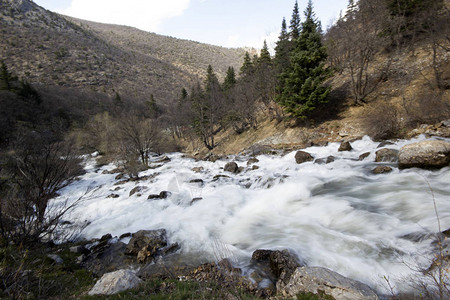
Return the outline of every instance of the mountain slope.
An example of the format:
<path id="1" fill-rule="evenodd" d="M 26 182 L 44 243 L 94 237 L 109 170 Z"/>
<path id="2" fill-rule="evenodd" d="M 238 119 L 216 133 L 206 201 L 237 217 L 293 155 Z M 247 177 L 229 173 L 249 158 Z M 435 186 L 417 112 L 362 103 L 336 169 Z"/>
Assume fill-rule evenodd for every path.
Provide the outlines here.
<path id="1" fill-rule="evenodd" d="M 239 67 L 244 49 L 229 49 L 166 37 L 123 26 L 107 25 L 69 18 L 48 11 L 28 0 L 0 0 L 0 57 L 14 73 L 33 83 L 79 87 L 113 94 L 115 90 L 122 95 L 145 100 L 153 93 L 157 101 L 165 102 L 176 97 L 182 87 L 188 87 L 204 74 L 207 65 L 211 64 L 222 77 L 228 66 Z"/>

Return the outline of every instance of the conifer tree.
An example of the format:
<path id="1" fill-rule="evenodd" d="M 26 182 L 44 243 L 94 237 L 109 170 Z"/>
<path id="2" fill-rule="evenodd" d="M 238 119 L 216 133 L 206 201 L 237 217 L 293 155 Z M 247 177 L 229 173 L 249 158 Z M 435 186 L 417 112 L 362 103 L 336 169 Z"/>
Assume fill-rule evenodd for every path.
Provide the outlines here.
<path id="1" fill-rule="evenodd" d="M 258 64 L 271 64 L 271 59 L 270 52 L 269 52 L 266 40 L 264 40 L 263 47 L 261 50 L 260 56 L 258 60 Z"/>
<path id="2" fill-rule="evenodd" d="M 290 21 L 290 37 L 292 41 L 294 41 L 299 37 L 300 33 L 301 22 L 298 5 L 298 1 L 296 1 L 294 7 L 291 20 Z"/>
<path id="3" fill-rule="evenodd" d="M 299 37 L 296 42 L 295 47 L 291 54 L 291 66 L 284 74 L 284 84 L 278 99 L 279 103 L 284 107 L 285 111 L 295 118 L 304 119 L 320 104 L 326 102 L 330 89 L 323 86 L 323 82 L 329 76 L 329 70 L 323 66 L 327 56 L 325 48 L 322 44 L 319 24 L 315 17 L 313 10 L 312 1 L 310 0 L 304 13 L 306 18 L 302 25 L 302 30 Z"/>
<path id="4" fill-rule="evenodd" d="M 289 64 L 290 58 L 289 60 L 290 46 L 289 35 L 287 31 L 286 21 L 285 18 L 283 18 L 281 30 L 275 49 L 275 54 L 274 63 L 276 67 L 278 73 L 280 73 L 284 71 L 288 68 L 290 63 Z"/>
<path id="5" fill-rule="evenodd" d="M 241 67 L 240 71 L 240 75 L 243 76 L 251 75 L 253 72 L 253 65 L 249 52 L 246 52 L 244 57 L 244 61 L 242 66 Z"/>
<path id="6" fill-rule="evenodd" d="M 224 78 L 223 89 L 226 91 L 230 90 L 236 83 L 236 77 L 234 68 L 230 66 L 227 71 L 225 79 Z"/>

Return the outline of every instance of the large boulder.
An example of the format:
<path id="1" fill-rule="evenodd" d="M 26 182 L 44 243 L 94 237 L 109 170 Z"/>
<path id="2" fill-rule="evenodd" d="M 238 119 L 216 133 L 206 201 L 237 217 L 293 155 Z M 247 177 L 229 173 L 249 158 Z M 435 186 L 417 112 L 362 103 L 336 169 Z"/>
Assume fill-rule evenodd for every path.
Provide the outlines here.
<path id="1" fill-rule="evenodd" d="M 410 168 L 414 167 L 423 168 L 441 168 L 450 165 L 450 143 L 445 141 L 433 140 L 429 140 L 427 141 L 423 141 L 407 145 L 401 148 L 399 154 L 399 168 Z"/>
<path id="2" fill-rule="evenodd" d="M 302 151 L 297 151 L 297 153 L 295 155 L 295 159 L 297 164 L 300 164 L 305 162 L 312 161 L 314 158 L 308 152 Z"/>
<path id="3" fill-rule="evenodd" d="M 277 293 L 285 297 L 294 297 L 298 294 L 303 293 L 311 293 L 316 294 L 323 293 L 336 299 L 349 300 L 375 300 L 379 298 L 374 291 L 368 286 L 362 283 L 345 277 L 328 269 L 319 267 L 300 267 L 295 270 L 290 278 L 289 282 L 285 283 L 281 281 L 277 281 Z"/>
<path id="4" fill-rule="evenodd" d="M 89 291 L 88 295 L 109 295 L 133 288 L 140 284 L 143 281 L 137 277 L 133 271 L 129 270 L 119 270 L 114 272 L 104 274 L 97 282 L 93 288 Z"/>
<path id="5" fill-rule="evenodd" d="M 397 162 L 398 158 L 399 151 L 395 149 L 385 148 L 376 151 L 376 156 L 375 161 L 378 162 Z"/>

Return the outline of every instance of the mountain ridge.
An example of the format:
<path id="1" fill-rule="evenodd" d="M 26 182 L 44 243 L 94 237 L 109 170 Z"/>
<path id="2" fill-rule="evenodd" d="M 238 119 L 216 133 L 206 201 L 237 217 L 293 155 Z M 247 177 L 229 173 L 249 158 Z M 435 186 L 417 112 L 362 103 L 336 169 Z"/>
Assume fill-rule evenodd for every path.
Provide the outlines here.
<path id="1" fill-rule="evenodd" d="M 176 99 L 181 89 L 190 87 L 193 83 L 203 78 L 206 73 L 206 68 L 210 63 L 222 79 L 228 66 L 240 67 L 245 49 L 231 49 L 163 36 L 139 30 L 128 26 L 103 24 L 67 17 L 47 10 L 28 0 L 0 0 L 0 23 L 1 27 L 0 58 L 14 73 L 32 83 L 82 88 L 112 95 L 116 93 L 147 101 L 152 93 L 158 102 L 165 102 Z"/>

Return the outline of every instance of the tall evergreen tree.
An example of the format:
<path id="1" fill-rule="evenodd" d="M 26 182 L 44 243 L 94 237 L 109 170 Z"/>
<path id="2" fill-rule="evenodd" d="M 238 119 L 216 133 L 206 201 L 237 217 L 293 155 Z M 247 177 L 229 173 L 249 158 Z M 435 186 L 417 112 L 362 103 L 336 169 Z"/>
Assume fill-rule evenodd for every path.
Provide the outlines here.
<path id="1" fill-rule="evenodd" d="M 290 58 L 289 60 L 290 46 L 289 35 L 287 31 L 286 21 L 285 18 L 283 18 L 281 30 L 275 49 L 275 54 L 274 63 L 278 72 L 280 73 L 287 69 L 288 68 L 290 63 L 289 64 Z"/>
<path id="2" fill-rule="evenodd" d="M 292 41 L 294 41 L 299 37 L 301 28 L 301 22 L 298 5 L 298 1 L 296 1 L 294 7 L 291 20 L 290 21 L 290 37 Z"/>
<path id="3" fill-rule="evenodd" d="M 252 60 L 250 56 L 249 52 L 246 52 L 244 57 L 244 61 L 242 67 L 241 65 L 240 72 L 241 76 L 245 76 L 249 75 L 253 73 L 253 65 Z"/>
<path id="4" fill-rule="evenodd" d="M 310 0 L 304 13 L 306 18 L 302 25 L 302 30 L 299 37 L 296 42 L 295 48 L 291 54 L 291 66 L 284 74 L 284 85 L 278 98 L 279 103 L 284 107 L 285 111 L 295 118 L 304 119 L 320 104 L 326 102 L 330 89 L 322 85 L 329 74 L 329 70 L 325 68 L 324 63 L 327 57 L 326 50 L 322 43 L 319 24 L 315 17 L 313 10 L 312 1 Z"/>
<path id="5" fill-rule="evenodd" d="M 264 40 L 263 47 L 261 50 L 260 56 L 258 60 L 258 64 L 271 64 L 271 56 L 269 51 L 268 48 L 266 40 Z"/>
<path id="6" fill-rule="evenodd" d="M 234 68 L 230 66 L 227 71 L 225 79 L 224 78 L 223 89 L 226 91 L 230 90 L 236 83 L 236 77 Z"/>

